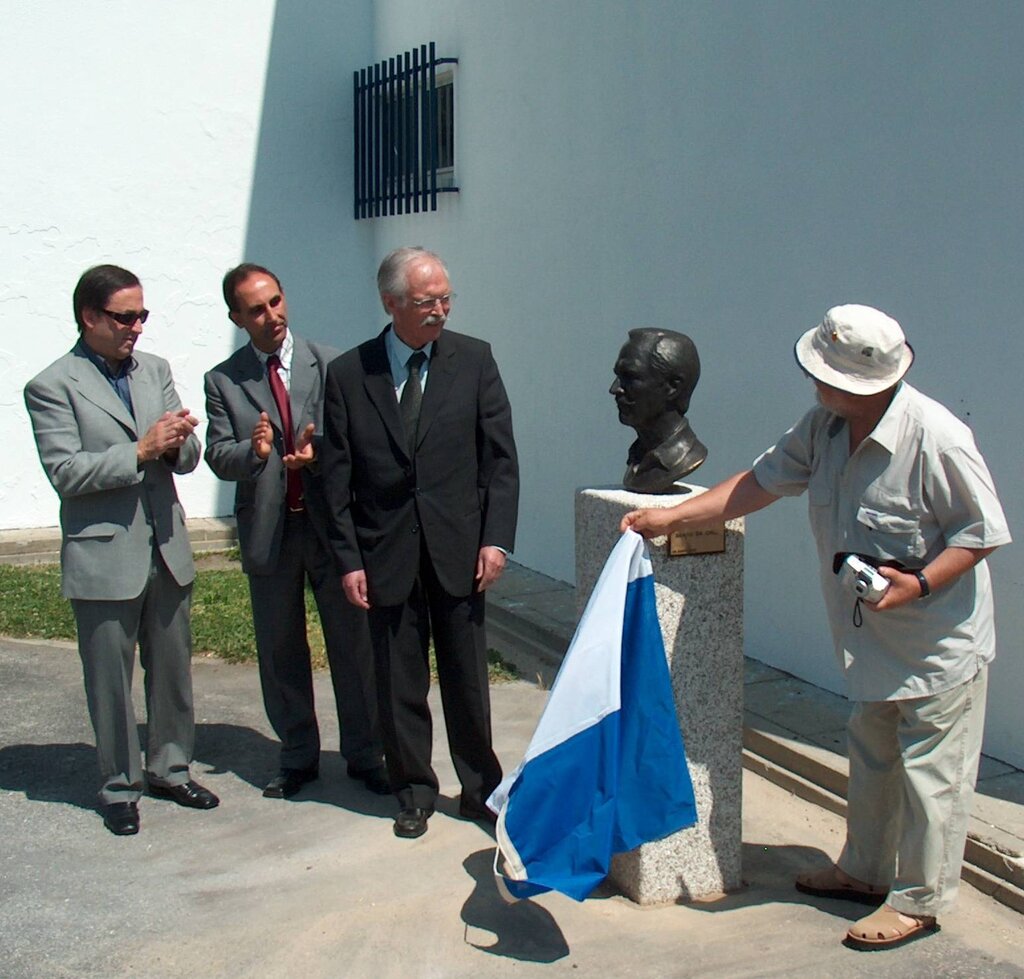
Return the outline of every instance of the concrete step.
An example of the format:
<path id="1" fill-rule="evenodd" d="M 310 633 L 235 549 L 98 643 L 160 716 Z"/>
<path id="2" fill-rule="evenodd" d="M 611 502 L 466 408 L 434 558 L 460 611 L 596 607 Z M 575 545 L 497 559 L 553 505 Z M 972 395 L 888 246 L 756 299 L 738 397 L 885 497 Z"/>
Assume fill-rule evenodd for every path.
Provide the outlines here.
<path id="1" fill-rule="evenodd" d="M 6 530 L 0 530 L 0 564 L 24 565 L 58 563 L 60 559 L 61 532 L 59 527 Z M 186 525 L 193 548 L 196 553 L 227 549 L 237 545 L 237 531 L 234 518 L 224 517 L 220 518 L 198 518 L 186 520 Z"/>

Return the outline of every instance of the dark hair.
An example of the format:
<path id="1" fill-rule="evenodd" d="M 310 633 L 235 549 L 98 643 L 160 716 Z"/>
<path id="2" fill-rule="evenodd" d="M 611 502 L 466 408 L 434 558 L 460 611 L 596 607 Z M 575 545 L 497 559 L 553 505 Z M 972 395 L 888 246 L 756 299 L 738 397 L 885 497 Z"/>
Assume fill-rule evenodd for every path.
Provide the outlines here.
<path id="1" fill-rule="evenodd" d="M 646 354 L 652 370 L 666 381 L 675 381 L 678 385 L 678 392 L 673 404 L 684 415 L 688 410 L 691 397 L 700 377 L 700 362 L 696 347 L 690 337 L 678 332 L 656 328 L 641 328 L 629 330 L 630 341 Z"/>
<path id="2" fill-rule="evenodd" d="M 86 308 L 99 312 L 103 311 L 113 294 L 123 289 L 141 286 L 140 279 L 133 273 L 116 265 L 104 264 L 87 269 L 79 279 L 73 294 L 73 310 L 79 333 L 85 329 L 81 311 Z"/>
<path id="3" fill-rule="evenodd" d="M 238 286 L 251 275 L 262 274 L 272 277 L 280 290 L 282 289 L 281 283 L 278 277 L 268 269 L 255 263 L 243 263 L 225 273 L 222 284 L 224 299 L 230 311 L 234 312 L 238 311 L 237 292 Z"/>

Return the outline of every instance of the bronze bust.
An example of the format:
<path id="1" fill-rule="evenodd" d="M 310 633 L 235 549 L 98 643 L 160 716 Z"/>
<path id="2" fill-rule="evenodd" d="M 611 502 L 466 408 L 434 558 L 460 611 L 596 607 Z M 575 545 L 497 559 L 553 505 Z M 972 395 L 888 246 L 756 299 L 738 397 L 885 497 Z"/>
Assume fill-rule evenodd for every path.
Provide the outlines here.
<path id="1" fill-rule="evenodd" d="M 629 448 L 623 487 L 636 493 L 655 494 L 684 492 L 677 482 L 700 466 L 707 457 L 707 449 L 695 436 L 686 417 L 691 397 L 700 375 L 700 364 L 696 347 L 688 336 L 674 331 L 652 328 L 640 328 L 629 331 L 629 339 L 621 349 L 614 367 L 615 379 L 609 390 L 617 404 L 620 422 L 634 428 L 638 437 Z"/>

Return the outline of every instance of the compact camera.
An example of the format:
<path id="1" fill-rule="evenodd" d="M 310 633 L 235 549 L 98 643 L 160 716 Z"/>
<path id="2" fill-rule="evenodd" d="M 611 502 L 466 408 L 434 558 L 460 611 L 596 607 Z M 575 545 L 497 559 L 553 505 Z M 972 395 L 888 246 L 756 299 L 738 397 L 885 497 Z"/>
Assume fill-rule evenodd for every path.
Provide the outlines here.
<path id="1" fill-rule="evenodd" d="M 866 602 L 873 604 L 878 602 L 884 596 L 890 585 L 889 579 L 879 573 L 876 568 L 866 562 L 855 554 L 849 554 L 842 563 L 841 574 L 841 580 L 855 591 L 859 598 Z"/>

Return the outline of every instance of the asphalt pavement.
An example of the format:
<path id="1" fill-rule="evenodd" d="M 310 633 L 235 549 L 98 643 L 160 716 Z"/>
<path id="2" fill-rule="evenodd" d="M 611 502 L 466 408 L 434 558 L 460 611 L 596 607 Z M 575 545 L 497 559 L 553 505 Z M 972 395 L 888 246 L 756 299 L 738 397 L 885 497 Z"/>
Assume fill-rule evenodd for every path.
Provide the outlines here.
<path id="1" fill-rule="evenodd" d="M 263 799 L 261 787 L 276 770 L 276 744 L 264 717 L 255 667 L 204 659 L 194 661 L 198 749 L 192 774 L 221 797 L 221 807 L 208 812 L 181 809 L 172 802 L 143 798 L 140 834 L 119 839 L 106 831 L 94 808 L 97 774 L 77 654 L 70 644 L 0 640 L 0 975 L 6 979 L 118 977 L 488 977 L 492 976 L 731 977 L 1024 977 L 1024 930 L 1021 916 L 965 884 L 957 911 L 943 920 L 940 933 L 893 952 L 858 953 L 839 944 L 846 927 L 864 912 L 856 904 L 808 899 L 791 888 L 797 870 L 833 859 L 842 845 L 842 819 L 748 772 L 744 773 L 744 888 L 740 893 L 698 904 L 642 908 L 606 892 L 578 904 L 558 894 L 506 906 L 492 883 L 493 840 L 484 826 L 457 818 L 458 785 L 445 747 L 440 703 L 434 691 L 435 758 L 443 794 L 426 836 L 409 842 L 392 836 L 393 800 L 371 795 L 344 775 L 327 675 L 315 678 L 325 747 L 320 778 L 291 801 Z M 547 697 L 535 683 L 515 682 L 492 687 L 495 745 L 506 770 L 518 763 Z"/>

